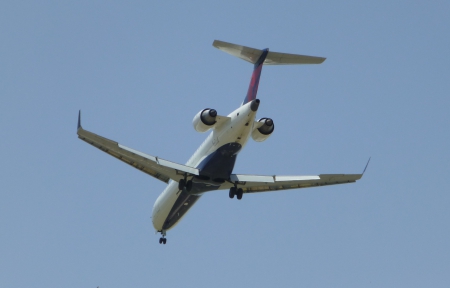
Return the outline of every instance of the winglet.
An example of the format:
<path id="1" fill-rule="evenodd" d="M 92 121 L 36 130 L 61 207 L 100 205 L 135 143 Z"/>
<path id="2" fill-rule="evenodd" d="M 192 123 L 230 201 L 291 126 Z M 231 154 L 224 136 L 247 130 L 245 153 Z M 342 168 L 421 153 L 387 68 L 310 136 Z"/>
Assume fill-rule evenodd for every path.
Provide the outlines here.
<path id="1" fill-rule="evenodd" d="M 368 166 L 371 159 L 371 157 L 370 157 L 362 173 L 363 176 Z"/>
<path id="2" fill-rule="evenodd" d="M 77 130 L 81 128 L 82 130 L 81 121 L 81 110 L 79 110 L 78 121 Z"/>

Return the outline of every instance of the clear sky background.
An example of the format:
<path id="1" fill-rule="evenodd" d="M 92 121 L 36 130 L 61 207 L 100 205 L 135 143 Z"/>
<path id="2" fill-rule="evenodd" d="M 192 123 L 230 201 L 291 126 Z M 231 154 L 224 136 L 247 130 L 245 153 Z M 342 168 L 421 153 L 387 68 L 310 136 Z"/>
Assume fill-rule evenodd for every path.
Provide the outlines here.
<path id="1" fill-rule="evenodd" d="M 448 1 L 191 1 L 176 3 L 157 1 L 114 2 L 110 1 L 2 1 L 0 5 L 0 152 L 0 287 L 419 287 L 450 287 L 450 199 L 449 178 L 450 5 Z M 361 173 L 369 157 L 373 158 L 362 180 L 354 184 L 246 195 L 242 201 L 230 200 L 226 190 L 206 194 L 176 227 L 168 232 L 168 245 L 159 245 L 150 219 L 153 203 L 166 185 L 79 140 L 76 135 L 77 113 L 81 108 L 83 128 L 138 150 L 184 164 L 207 135 L 195 132 L 190 121 L 200 109 L 211 107 L 225 115 L 237 108 L 246 94 L 253 66 L 211 47 L 213 39 L 274 51 L 328 57 L 322 65 L 263 67 L 258 97 L 262 101 L 257 116 L 274 118 L 276 128 L 273 136 L 263 143 L 250 142 L 239 155 L 234 173 L 301 175 L 325 173 Z"/>

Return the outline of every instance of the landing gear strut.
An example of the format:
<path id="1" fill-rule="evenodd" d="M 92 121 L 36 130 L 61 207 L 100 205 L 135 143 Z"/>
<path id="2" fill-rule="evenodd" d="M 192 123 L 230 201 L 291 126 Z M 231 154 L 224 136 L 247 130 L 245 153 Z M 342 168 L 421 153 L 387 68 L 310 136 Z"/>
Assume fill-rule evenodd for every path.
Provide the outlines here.
<path id="1" fill-rule="evenodd" d="M 243 189 L 235 187 L 231 187 L 233 188 L 230 188 L 229 195 L 230 198 L 234 198 L 235 194 L 236 195 L 238 200 L 241 200 L 243 196 Z"/>
<path id="2" fill-rule="evenodd" d="M 166 235 L 166 231 L 165 230 L 161 231 L 161 233 L 162 236 L 159 240 L 159 244 L 166 244 L 167 240 L 165 237 Z"/>

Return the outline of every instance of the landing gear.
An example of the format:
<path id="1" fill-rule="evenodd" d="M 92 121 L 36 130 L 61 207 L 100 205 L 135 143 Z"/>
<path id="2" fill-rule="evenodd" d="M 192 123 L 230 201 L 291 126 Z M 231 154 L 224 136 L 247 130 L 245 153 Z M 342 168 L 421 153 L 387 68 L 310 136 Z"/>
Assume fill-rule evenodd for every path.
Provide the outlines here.
<path id="1" fill-rule="evenodd" d="M 235 194 L 236 196 L 236 189 L 237 188 L 233 187 L 231 189 L 230 187 L 229 194 L 229 198 L 232 198 L 230 199 L 234 198 Z"/>
<path id="2" fill-rule="evenodd" d="M 162 231 L 161 232 L 162 237 L 159 239 L 159 244 L 166 244 L 167 240 L 165 237 L 166 236 L 166 232 L 164 230 Z"/>
<path id="3" fill-rule="evenodd" d="M 187 192 L 190 192 L 192 188 L 192 184 L 193 186 L 192 180 L 188 180 L 190 181 L 187 181 L 186 186 L 185 185 Z"/>
<path id="4" fill-rule="evenodd" d="M 243 189 L 239 188 L 238 190 L 237 188 L 236 196 L 237 194 L 237 199 L 240 200 L 242 199 L 243 195 Z"/>
<path id="5" fill-rule="evenodd" d="M 230 187 L 229 196 L 230 198 L 234 198 L 235 194 L 236 195 L 238 200 L 241 200 L 243 196 L 243 189 L 234 187 L 232 187 L 231 189 Z"/>
<path id="6" fill-rule="evenodd" d="M 178 189 L 180 190 L 184 190 L 185 188 L 187 192 L 190 192 L 192 188 L 193 182 L 192 184 L 192 180 L 187 181 L 186 179 L 181 179 L 178 184 Z"/>

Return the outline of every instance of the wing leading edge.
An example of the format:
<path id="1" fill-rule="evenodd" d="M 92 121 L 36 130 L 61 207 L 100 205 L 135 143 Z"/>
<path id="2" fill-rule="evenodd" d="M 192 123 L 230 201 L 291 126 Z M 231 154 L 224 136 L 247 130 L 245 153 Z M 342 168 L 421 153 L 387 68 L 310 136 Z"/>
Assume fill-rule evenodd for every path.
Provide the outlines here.
<path id="1" fill-rule="evenodd" d="M 79 114 L 77 132 L 79 138 L 86 142 L 116 158 L 153 177 L 166 183 L 171 179 L 175 181 L 178 181 L 186 175 L 199 175 L 199 170 L 195 168 L 168 161 L 160 158 L 143 153 L 93 133 L 82 128 L 80 118 L 80 112 Z"/>

